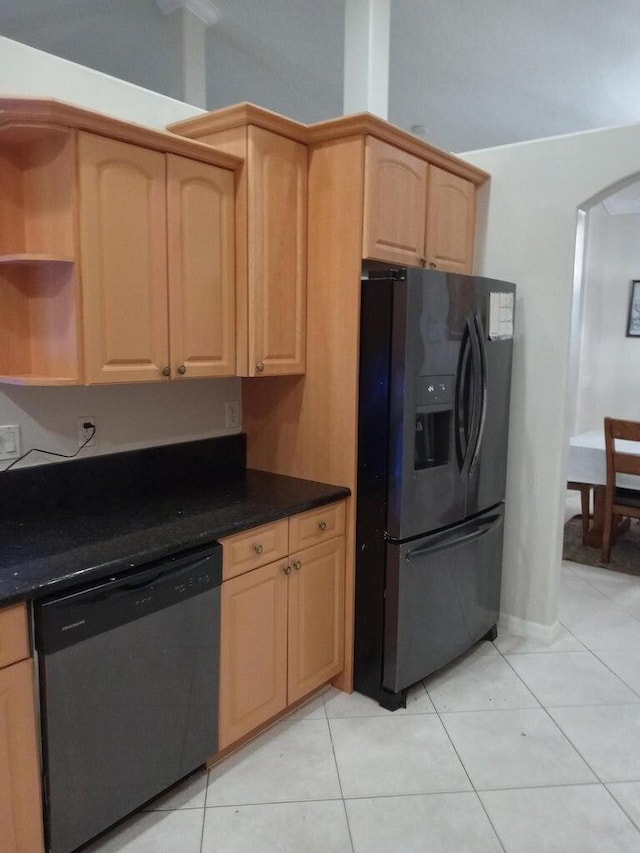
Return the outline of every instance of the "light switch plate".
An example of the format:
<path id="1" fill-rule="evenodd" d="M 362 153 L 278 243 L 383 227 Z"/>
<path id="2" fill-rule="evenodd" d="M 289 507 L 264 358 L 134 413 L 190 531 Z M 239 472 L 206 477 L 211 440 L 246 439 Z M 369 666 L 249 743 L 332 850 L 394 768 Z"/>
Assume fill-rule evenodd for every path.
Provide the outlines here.
<path id="1" fill-rule="evenodd" d="M 20 425 L 5 425 L 0 427 L 0 460 L 12 460 L 17 458 L 21 455 L 20 436 Z"/>

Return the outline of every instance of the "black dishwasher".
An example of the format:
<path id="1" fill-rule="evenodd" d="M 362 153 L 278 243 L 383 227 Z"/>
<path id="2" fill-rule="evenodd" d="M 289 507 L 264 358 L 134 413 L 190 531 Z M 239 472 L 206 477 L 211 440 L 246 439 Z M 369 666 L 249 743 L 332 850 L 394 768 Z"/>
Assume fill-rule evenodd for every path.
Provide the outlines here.
<path id="1" fill-rule="evenodd" d="M 221 546 L 215 544 L 145 566 L 127 575 L 112 577 L 87 588 L 35 603 L 36 646 L 38 651 L 42 717 L 47 849 L 52 853 L 70 853 L 204 763 L 217 749 L 221 560 Z"/>

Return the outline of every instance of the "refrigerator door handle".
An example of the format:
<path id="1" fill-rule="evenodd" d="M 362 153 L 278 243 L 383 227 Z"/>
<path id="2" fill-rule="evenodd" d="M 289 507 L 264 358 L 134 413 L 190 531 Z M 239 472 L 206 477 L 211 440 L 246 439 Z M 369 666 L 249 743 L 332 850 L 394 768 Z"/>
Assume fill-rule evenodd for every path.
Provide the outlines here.
<path id="1" fill-rule="evenodd" d="M 469 314 L 466 319 L 466 323 L 457 380 L 456 427 L 456 447 L 460 472 L 469 471 L 475 462 L 479 451 L 484 425 L 486 409 L 486 361 L 482 329 L 479 318 L 476 314 Z"/>
<path id="2" fill-rule="evenodd" d="M 474 422 L 472 430 L 473 440 L 469 469 L 473 466 L 478 456 L 482 440 L 486 414 L 486 358 L 482 326 L 478 315 L 474 314 L 470 323 L 470 334 L 473 364 Z"/>
<path id="3" fill-rule="evenodd" d="M 460 472 L 464 471 L 469 451 L 470 427 L 472 420 L 472 381 L 469 377 L 472 367 L 471 357 L 472 359 L 471 329 L 469 318 L 467 318 L 461 349 L 456 385 L 455 423 L 456 454 Z"/>
<path id="4" fill-rule="evenodd" d="M 456 532 L 449 532 L 440 536 L 433 537 L 434 541 L 406 553 L 405 558 L 407 562 L 420 558 L 430 553 L 440 552 L 452 548 L 467 544 L 473 540 L 481 538 L 496 528 L 502 521 L 502 515 L 496 514 L 478 523 L 467 533 L 461 536 Z"/>

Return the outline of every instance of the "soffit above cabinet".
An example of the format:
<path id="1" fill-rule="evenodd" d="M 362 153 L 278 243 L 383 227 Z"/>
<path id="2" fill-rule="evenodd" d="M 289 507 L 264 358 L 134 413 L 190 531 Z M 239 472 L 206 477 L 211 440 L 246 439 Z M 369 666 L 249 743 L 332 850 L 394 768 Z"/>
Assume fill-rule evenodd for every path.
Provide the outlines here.
<path id="1" fill-rule="evenodd" d="M 17 134 L 46 126 L 57 126 L 87 131 L 139 145 L 146 148 L 179 155 L 234 171 L 240 167 L 242 160 L 231 155 L 214 150 L 210 146 L 163 131 L 150 128 L 52 99 L 30 98 L 0 98 L 0 134 Z"/>

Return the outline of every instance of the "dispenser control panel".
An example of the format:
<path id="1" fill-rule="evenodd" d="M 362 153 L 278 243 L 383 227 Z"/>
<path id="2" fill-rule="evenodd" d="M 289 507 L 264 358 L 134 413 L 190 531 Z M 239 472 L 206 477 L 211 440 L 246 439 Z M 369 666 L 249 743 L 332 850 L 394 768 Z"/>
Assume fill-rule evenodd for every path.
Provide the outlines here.
<path id="1" fill-rule="evenodd" d="M 435 376 L 421 377 L 418 398 L 418 405 L 428 405 L 452 403 L 454 399 L 455 381 L 455 376 L 450 376 Z"/>

